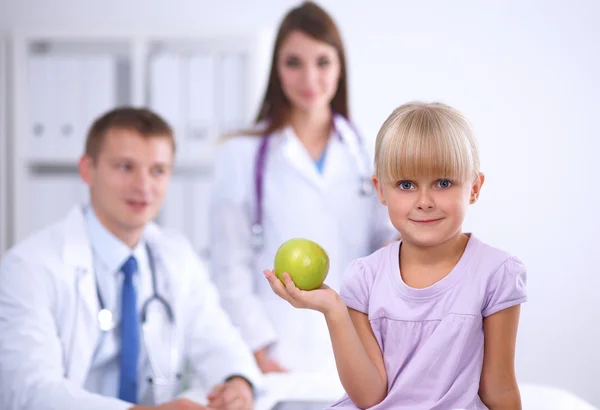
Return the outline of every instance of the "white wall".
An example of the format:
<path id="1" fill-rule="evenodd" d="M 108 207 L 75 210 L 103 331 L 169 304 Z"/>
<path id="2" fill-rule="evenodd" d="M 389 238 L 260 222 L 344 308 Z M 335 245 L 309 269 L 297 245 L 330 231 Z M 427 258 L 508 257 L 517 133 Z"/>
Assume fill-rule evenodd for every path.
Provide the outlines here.
<path id="1" fill-rule="evenodd" d="M 7 124 L 7 79 L 8 73 L 6 61 L 7 56 L 6 43 L 5 39 L 0 37 L 0 258 L 3 254 L 3 251 L 8 247 L 8 216 L 7 201 L 3 200 L 8 196 L 8 168 L 7 164 L 8 160 L 7 153 L 8 149 L 7 140 L 7 133 L 8 129 Z"/>
<path id="2" fill-rule="evenodd" d="M 519 380 L 561 386 L 600 406 L 600 266 L 596 257 L 600 243 L 600 199 L 594 167 L 600 145 L 596 118 L 600 112 L 600 24 L 600 2 L 595 0 L 478 2 L 353 0 L 328 0 L 321 3 L 332 12 L 342 29 L 349 55 L 352 105 L 355 120 L 366 135 L 374 136 L 380 124 L 394 107 L 411 99 L 440 100 L 456 106 L 470 117 L 479 135 L 487 182 L 480 202 L 473 209 L 466 226 L 480 237 L 519 256 L 529 268 L 529 302 L 524 306 L 516 354 Z M 294 0 L 271 0 L 240 1 L 178 0 L 85 2 L 70 0 L 4 1 L 0 6 L 0 30 L 67 26 L 130 27 L 225 25 L 248 27 L 272 27 Z"/>

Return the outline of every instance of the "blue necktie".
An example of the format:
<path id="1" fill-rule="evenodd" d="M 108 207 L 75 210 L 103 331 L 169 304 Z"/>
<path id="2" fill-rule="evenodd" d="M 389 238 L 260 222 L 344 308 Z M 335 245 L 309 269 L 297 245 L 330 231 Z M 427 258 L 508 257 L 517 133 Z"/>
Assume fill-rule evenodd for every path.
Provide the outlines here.
<path id="1" fill-rule="evenodd" d="M 133 277 L 138 268 L 137 261 L 132 255 L 125 263 L 121 270 L 124 274 L 124 278 L 122 288 L 122 309 L 120 326 L 121 338 L 120 367 L 119 394 L 119 399 L 132 403 L 137 403 L 137 396 L 138 380 L 137 369 L 140 346 L 140 328 L 139 317 L 137 313 L 136 292 L 133 281 Z"/>

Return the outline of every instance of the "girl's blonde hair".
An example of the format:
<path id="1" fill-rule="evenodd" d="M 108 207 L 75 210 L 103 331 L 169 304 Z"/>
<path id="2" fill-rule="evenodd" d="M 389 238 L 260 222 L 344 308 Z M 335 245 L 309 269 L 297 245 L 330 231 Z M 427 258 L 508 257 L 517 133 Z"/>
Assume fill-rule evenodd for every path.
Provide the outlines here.
<path id="1" fill-rule="evenodd" d="M 393 183 L 403 180 L 412 180 L 422 177 L 446 178 L 457 181 L 473 180 L 479 173 L 480 159 L 476 140 L 469 121 L 459 112 L 452 107 L 439 103 L 430 103 L 412 102 L 403 105 L 394 110 L 381 127 L 376 140 L 375 161 L 375 170 L 377 178 L 384 183 Z"/>

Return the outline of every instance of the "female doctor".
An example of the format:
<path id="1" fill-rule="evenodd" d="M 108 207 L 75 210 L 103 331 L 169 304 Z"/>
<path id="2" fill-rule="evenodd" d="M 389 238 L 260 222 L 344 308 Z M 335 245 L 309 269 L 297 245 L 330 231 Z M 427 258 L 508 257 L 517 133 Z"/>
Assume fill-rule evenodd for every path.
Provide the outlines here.
<path id="1" fill-rule="evenodd" d="M 365 149 L 366 143 L 349 122 L 346 61 L 340 34 L 331 17 L 315 3 L 307 2 L 287 13 L 280 26 L 275 44 L 268 86 L 253 130 L 242 135 L 230 137 L 218 147 L 211 210 L 212 259 L 214 279 L 219 289 L 223 305 L 253 352 L 262 372 L 334 370 L 335 364 L 326 326 L 313 311 L 294 309 L 273 294 L 262 273 L 264 266 L 272 266 L 277 249 L 286 240 L 296 237 L 311 239 L 324 247 L 330 258 L 330 270 L 326 282 L 337 290 L 346 266 L 353 259 L 367 254 L 399 235 L 387 221 L 384 207 L 377 200 L 371 185 L 372 159 Z"/>

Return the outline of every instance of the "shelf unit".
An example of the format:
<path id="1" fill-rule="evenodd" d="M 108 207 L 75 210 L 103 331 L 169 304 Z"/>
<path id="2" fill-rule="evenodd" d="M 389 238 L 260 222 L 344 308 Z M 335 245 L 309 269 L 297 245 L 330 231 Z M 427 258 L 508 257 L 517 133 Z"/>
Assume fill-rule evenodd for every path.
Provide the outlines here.
<path id="1" fill-rule="evenodd" d="M 9 232 L 9 244 L 19 241 L 32 232 L 63 216 L 73 203 L 87 200 L 87 189 L 79 179 L 76 167 L 77 161 L 82 152 L 86 132 L 93 118 L 116 105 L 125 104 L 150 107 L 167 119 L 175 130 L 177 145 L 176 165 L 172 183 L 158 220 L 160 224 L 181 230 L 190 238 L 200 253 L 207 247 L 207 207 L 214 145 L 223 133 L 250 123 L 257 108 L 267 78 L 272 34 L 271 30 L 245 31 L 224 29 L 193 32 L 111 32 L 87 30 L 65 30 L 19 33 L 13 33 L 10 40 L 11 105 L 10 154 L 13 159 L 9 184 L 12 188 L 9 203 L 13 223 Z M 203 69 L 206 75 L 197 75 L 197 69 Z"/>

